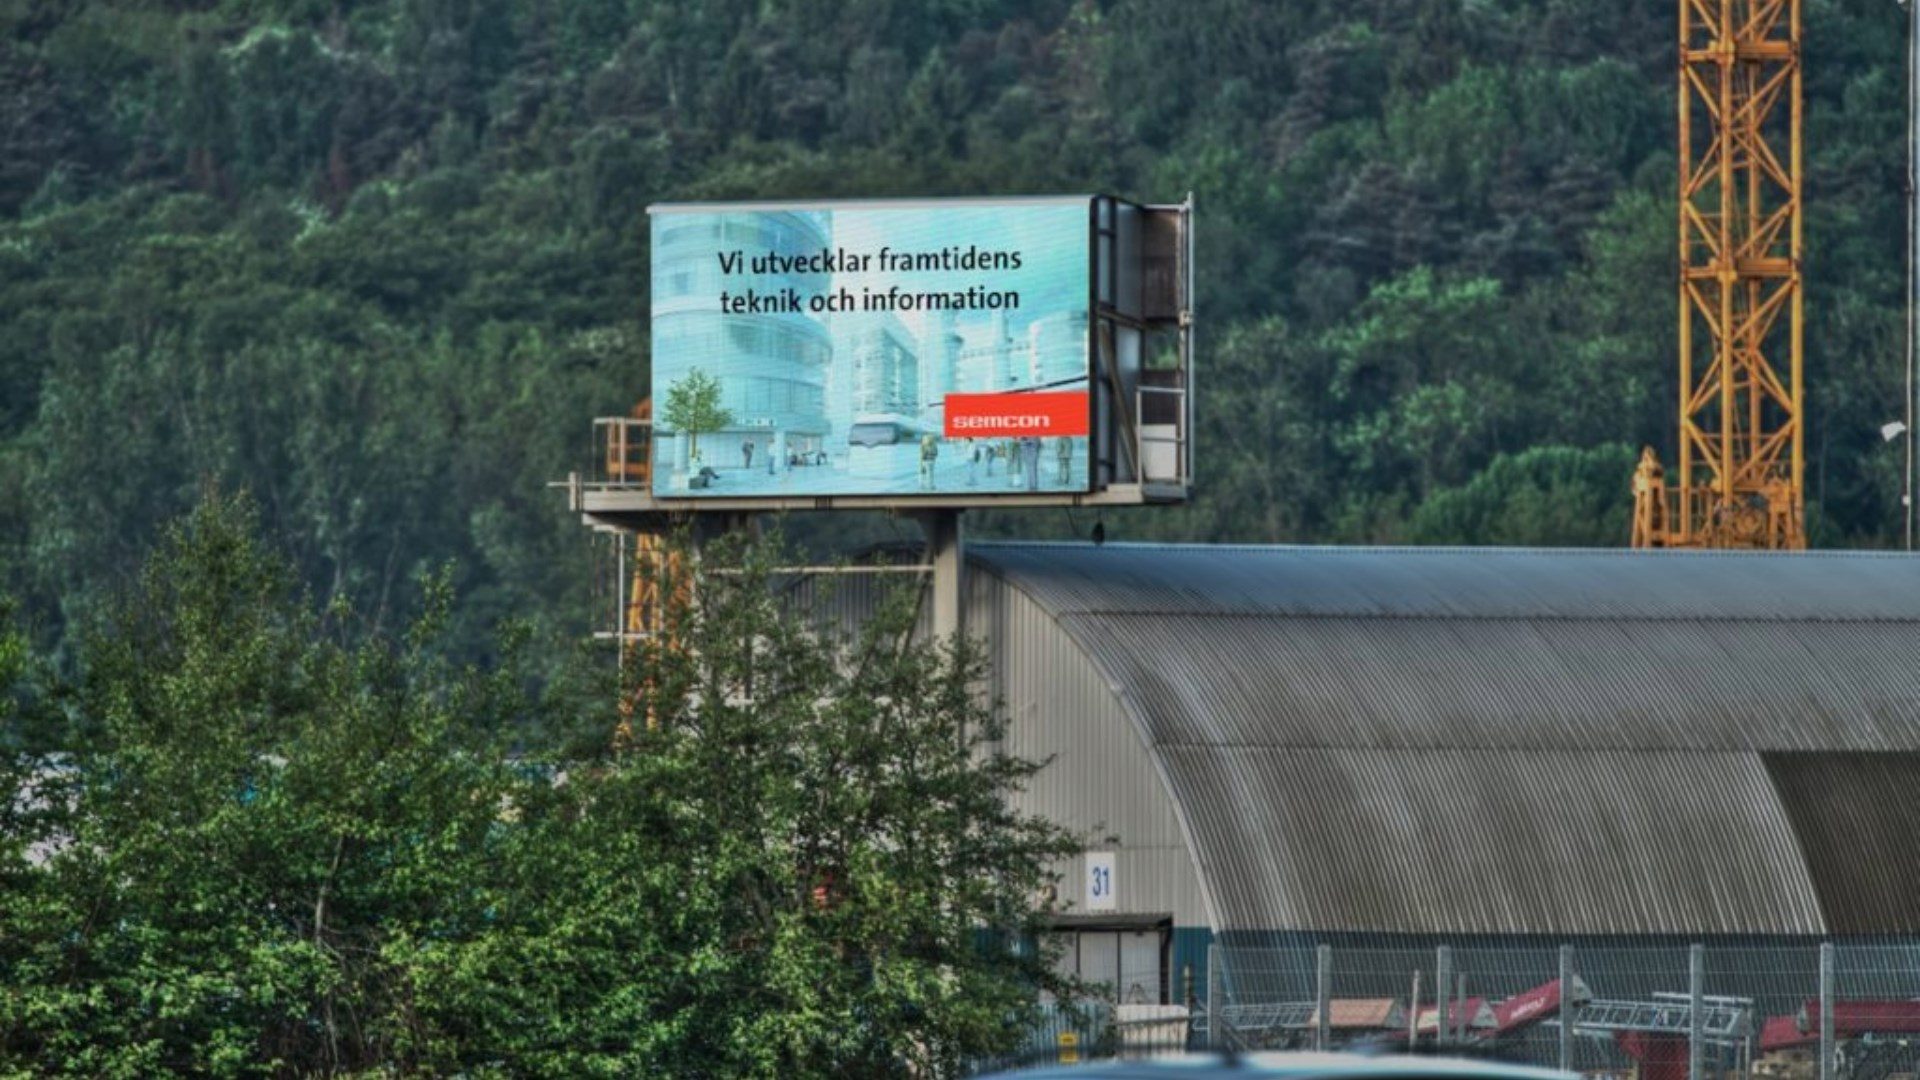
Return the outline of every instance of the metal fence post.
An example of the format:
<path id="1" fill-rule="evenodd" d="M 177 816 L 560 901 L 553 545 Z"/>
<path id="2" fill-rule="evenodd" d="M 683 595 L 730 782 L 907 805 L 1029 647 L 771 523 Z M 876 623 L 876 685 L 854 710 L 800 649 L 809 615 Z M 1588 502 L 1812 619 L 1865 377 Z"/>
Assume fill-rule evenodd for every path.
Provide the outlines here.
<path id="1" fill-rule="evenodd" d="M 1332 951 L 1330 945 L 1322 944 L 1316 950 L 1316 1002 L 1314 1044 L 1316 1050 L 1327 1051 L 1330 1043 L 1330 1022 L 1332 965 Z"/>
<path id="2" fill-rule="evenodd" d="M 1207 1019 L 1207 1047 L 1212 1050 L 1220 1045 L 1220 1026 L 1222 1022 L 1220 1010 L 1220 981 L 1222 977 L 1223 951 L 1218 943 L 1210 943 L 1207 950 L 1207 963 L 1205 1015 Z"/>
<path id="3" fill-rule="evenodd" d="M 1574 946 L 1563 944 L 1559 950 L 1559 993 L 1560 997 L 1558 1043 L 1558 1066 L 1561 1071 L 1571 1071 L 1573 1059 L 1574 1009 Z"/>
<path id="4" fill-rule="evenodd" d="M 1445 1046 L 1448 1041 L 1450 996 L 1453 990 L 1451 946 L 1439 945 L 1436 950 L 1435 987 L 1436 1015 L 1436 1046 Z M 1416 1000 L 1414 1021 L 1417 1035 L 1419 1023 L 1419 1004 Z"/>
<path id="5" fill-rule="evenodd" d="M 1417 967 L 1412 973 L 1411 990 L 1410 994 L 1411 1006 L 1407 1019 L 1407 1041 L 1410 1048 L 1417 1044 L 1417 1026 L 1416 1021 L 1420 1009 L 1421 995 L 1421 979 L 1422 973 Z"/>
<path id="6" fill-rule="evenodd" d="M 1696 943 L 1689 948 L 1689 994 L 1690 998 L 1689 1019 L 1688 1059 L 1689 1080 L 1702 1080 L 1703 1074 L 1704 1028 L 1704 946 Z"/>
<path id="7" fill-rule="evenodd" d="M 1835 992 L 1834 979 L 1834 946 L 1830 943 L 1823 943 L 1820 948 L 1819 959 L 1819 1006 L 1820 1010 L 1819 1027 L 1819 1080 L 1833 1080 L 1836 1062 L 1835 1056 L 1834 1011 Z"/>

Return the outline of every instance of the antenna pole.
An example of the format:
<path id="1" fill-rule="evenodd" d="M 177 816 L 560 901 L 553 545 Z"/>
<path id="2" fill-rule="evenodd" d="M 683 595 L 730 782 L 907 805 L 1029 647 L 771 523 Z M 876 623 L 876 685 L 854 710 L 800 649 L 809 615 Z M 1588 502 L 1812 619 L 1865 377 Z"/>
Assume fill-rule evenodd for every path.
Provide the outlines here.
<path id="1" fill-rule="evenodd" d="M 1916 305 L 1920 303 L 1920 281 L 1916 281 L 1916 263 L 1920 261 L 1920 246 L 1916 242 L 1916 233 L 1920 228 L 1920 0 L 1902 0 L 1909 14 L 1909 47 L 1908 84 L 1909 111 L 1907 177 L 1907 286 L 1905 364 L 1905 473 L 1902 504 L 1905 548 L 1911 552 L 1915 546 L 1916 509 L 1915 504 L 1916 432 Z"/>

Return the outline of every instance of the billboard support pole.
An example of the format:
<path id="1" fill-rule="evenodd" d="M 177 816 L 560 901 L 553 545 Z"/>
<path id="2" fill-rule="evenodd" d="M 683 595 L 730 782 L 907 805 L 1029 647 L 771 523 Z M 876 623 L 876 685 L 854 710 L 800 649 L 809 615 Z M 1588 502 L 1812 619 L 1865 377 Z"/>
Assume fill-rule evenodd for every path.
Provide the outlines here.
<path id="1" fill-rule="evenodd" d="M 935 639 L 957 640 L 964 631 L 964 591 L 965 559 L 962 520 L 963 511 L 955 509 L 936 509 L 918 515 L 927 543 L 927 562 L 932 568 L 931 580 L 933 621 L 932 629 Z"/>

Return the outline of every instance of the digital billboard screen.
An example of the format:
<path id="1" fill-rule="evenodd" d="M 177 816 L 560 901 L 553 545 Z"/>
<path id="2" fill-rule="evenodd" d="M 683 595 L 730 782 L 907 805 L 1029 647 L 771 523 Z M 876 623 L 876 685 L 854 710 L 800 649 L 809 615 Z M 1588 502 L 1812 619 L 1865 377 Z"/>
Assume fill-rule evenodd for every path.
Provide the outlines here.
<path id="1" fill-rule="evenodd" d="M 1089 490 L 1090 199 L 658 206 L 651 212 L 652 364 L 655 437 L 654 494 L 663 498 L 756 498 L 802 496 L 989 496 L 1000 493 L 1077 493 Z"/>

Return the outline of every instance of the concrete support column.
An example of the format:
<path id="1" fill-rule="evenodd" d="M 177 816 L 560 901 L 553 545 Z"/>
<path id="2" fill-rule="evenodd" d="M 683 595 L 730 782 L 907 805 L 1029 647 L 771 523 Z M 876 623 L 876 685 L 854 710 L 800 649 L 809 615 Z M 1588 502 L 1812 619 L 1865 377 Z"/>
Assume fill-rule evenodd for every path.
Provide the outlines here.
<path id="1" fill-rule="evenodd" d="M 964 633 L 965 560 L 962 510 L 941 509 L 921 513 L 919 518 L 927 543 L 928 562 L 932 565 L 931 586 L 934 637 L 953 641 Z"/>

